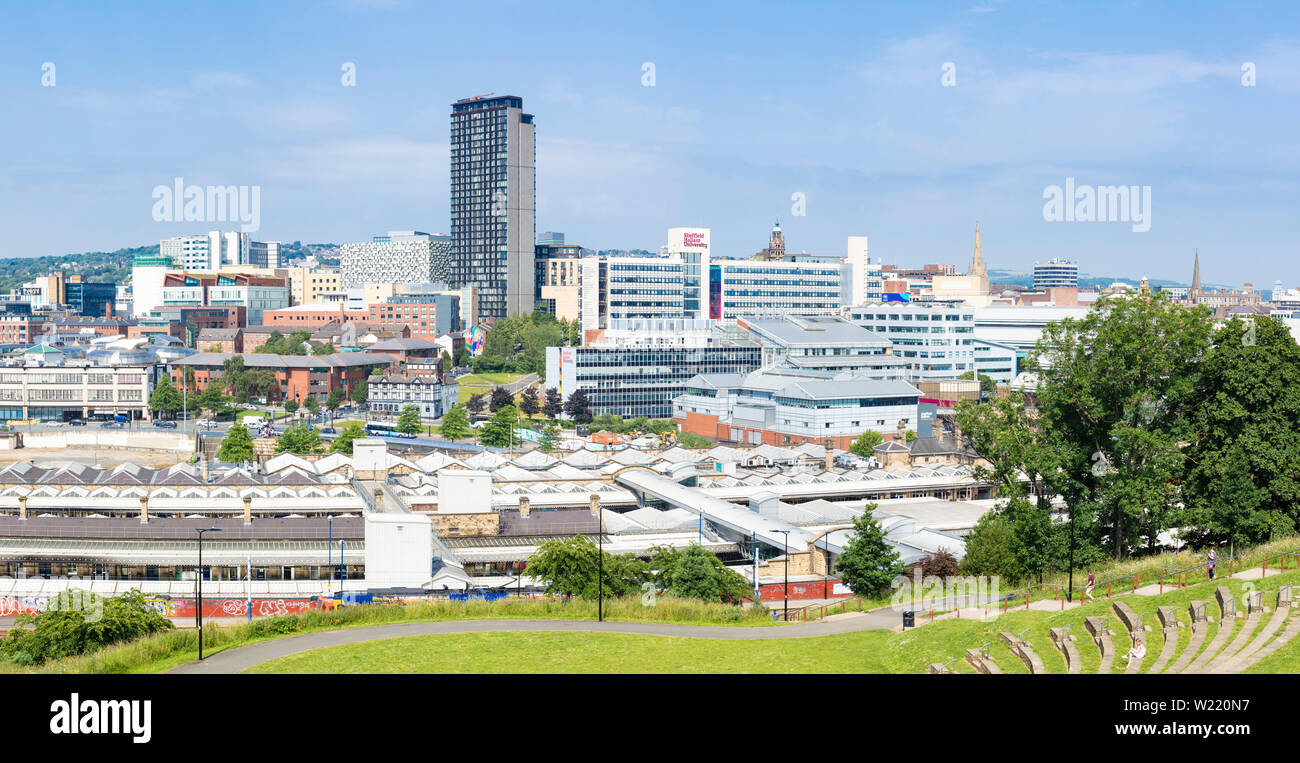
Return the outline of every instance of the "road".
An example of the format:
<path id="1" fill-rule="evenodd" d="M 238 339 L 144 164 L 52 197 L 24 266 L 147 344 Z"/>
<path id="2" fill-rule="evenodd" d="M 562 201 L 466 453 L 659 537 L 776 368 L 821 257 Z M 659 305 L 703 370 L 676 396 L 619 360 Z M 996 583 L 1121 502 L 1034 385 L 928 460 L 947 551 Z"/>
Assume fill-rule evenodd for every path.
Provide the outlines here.
<path id="1" fill-rule="evenodd" d="M 199 662 L 188 663 L 167 672 L 175 674 L 224 674 L 239 673 L 263 662 L 309 650 L 367 641 L 408 636 L 486 632 L 581 632 L 650 635 L 735 640 L 756 640 L 816 637 L 868 630 L 891 629 L 900 623 L 898 614 L 887 609 L 852 617 L 822 622 L 766 627 L 673 625 L 663 623 L 599 622 L 572 620 L 463 620 L 382 625 L 312 633 L 289 637 L 224 651 Z"/>

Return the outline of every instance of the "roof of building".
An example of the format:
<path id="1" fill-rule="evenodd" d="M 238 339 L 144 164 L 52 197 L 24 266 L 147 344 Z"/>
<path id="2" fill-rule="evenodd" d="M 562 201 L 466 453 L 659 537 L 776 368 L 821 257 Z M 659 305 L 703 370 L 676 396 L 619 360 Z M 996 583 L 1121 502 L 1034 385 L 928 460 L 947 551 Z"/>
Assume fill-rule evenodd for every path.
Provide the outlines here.
<path id="1" fill-rule="evenodd" d="M 784 397 L 813 400 L 838 399 L 857 397 L 895 397 L 920 396 L 920 390 L 905 381 L 897 380 L 879 380 L 862 378 L 853 380 L 800 381 L 782 388 L 779 394 Z"/>
<path id="2" fill-rule="evenodd" d="M 365 352 L 348 352 L 316 356 L 295 356 L 264 353 L 250 353 L 240 354 L 246 367 L 289 368 L 348 367 L 391 364 L 398 361 L 397 357 L 391 355 Z M 201 352 L 175 361 L 174 365 L 185 366 L 214 367 L 223 365 L 225 361 L 236 355 L 232 353 Z"/>
<path id="3" fill-rule="evenodd" d="M 378 352 L 391 351 L 425 350 L 440 349 L 440 346 L 433 342 L 417 338 L 392 338 L 375 343 L 370 349 Z"/>
<path id="4" fill-rule="evenodd" d="M 763 340 L 787 347 L 809 345 L 820 347 L 833 346 L 846 346 L 858 348 L 887 348 L 891 346 L 889 340 L 857 324 L 838 316 L 792 316 L 754 317 L 744 317 L 740 322 L 749 327 L 752 333 L 758 334 Z"/>
<path id="5" fill-rule="evenodd" d="M 238 337 L 242 330 L 238 328 L 205 328 L 200 330 L 198 337 L 198 341 L 209 340 L 232 340 Z"/>

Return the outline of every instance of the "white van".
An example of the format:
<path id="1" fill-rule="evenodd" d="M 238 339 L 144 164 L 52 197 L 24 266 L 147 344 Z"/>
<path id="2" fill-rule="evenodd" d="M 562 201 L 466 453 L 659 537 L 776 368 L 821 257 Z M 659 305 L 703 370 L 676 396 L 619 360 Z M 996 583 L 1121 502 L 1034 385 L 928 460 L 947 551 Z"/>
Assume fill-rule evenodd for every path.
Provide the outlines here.
<path id="1" fill-rule="evenodd" d="M 258 416 L 250 416 L 242 419 L 240 423 L 244 425 L 251 433 L 262 429 L 266 427 L 267 423 L 265 418 Z"/>

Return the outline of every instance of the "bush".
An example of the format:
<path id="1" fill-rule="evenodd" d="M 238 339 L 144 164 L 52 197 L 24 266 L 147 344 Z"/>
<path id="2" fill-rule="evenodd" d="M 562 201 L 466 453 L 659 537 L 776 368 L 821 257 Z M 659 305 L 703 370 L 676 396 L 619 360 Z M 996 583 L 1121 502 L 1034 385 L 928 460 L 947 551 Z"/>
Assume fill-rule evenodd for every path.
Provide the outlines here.
<path id="1" fill-rule="evenodd" d="M 111 598 L 92 597 L 86 592 L 70 589 L 58 595 L 52 604 L 54 608 L 36 615 L 20 614 L 15 621 L 17 627 L 0 644 L 0 655 L 20 665 L 42 664 L 48 660 L 93 652 L 107 645 L 174 628 L 171 622 L 148 606 L 142 593 L 134 589 L 120 596 Z"/>

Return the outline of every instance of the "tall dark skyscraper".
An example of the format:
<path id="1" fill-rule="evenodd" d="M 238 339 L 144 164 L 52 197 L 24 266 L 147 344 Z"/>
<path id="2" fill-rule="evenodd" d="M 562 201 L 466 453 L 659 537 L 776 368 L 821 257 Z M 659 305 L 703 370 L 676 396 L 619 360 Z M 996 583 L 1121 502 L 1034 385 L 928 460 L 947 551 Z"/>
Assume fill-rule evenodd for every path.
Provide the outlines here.
<path id="1" fill-rule="evenodd" d="M 451 124 L 451 277 L 456 286 L 474 286 L 479 290 L 477 321 L 530 313 L 534 307 L 535 174 L 535 134 L 532 114 L 523 113 L 521 97 L 488 95 L 459 100 L 452 105 Z"/>

